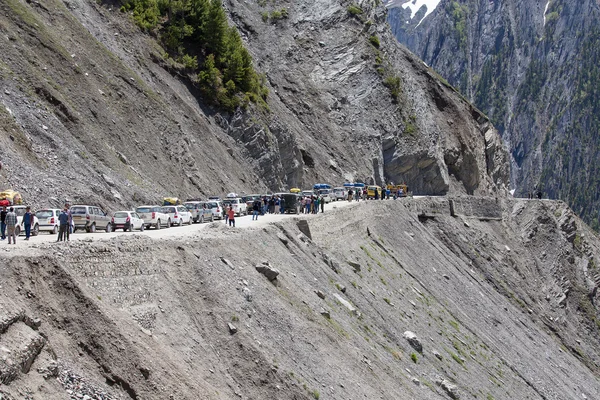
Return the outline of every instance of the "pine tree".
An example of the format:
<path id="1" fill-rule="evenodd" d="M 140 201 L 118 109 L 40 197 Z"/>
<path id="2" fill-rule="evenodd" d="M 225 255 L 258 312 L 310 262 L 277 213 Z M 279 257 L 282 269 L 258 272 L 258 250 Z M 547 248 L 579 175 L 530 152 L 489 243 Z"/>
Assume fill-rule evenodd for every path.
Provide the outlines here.
<path id="1" fill-rule="evenodd" d="M 210 2 L 206 16 L 201 28 L 204 39 L 206 52 L 210 54 L 214 54 L 218 57 L 224 53 L 225 43 L 225 38 L 227 33 L 228 25 L 226 15 L 224 10 L 222 7 L 220 0 L 210 0 Z"/>

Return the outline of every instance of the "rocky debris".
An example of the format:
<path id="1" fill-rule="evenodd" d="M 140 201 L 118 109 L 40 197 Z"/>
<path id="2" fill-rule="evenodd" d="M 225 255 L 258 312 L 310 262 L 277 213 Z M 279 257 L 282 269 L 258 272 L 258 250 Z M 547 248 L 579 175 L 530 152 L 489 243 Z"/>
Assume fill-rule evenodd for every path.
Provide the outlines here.
<path id="1" fill-rule="evenodd" d="M 343 298 L 343 297 L 336 293 L 334 293 L 333 296 L 339 304 L 343 305 L 349 312 L 355 315 L 359 314 L 358 310 L 347 300 Z"/>
<path id="2" fill-rule="evenodd" d="M 120 398 L 111 394 L 88 381 L 81 376 L 66 368 L 61 366 L 59 367 L 60 371 L 58 375 L 57 380 L 63 387 L 71 399 L 84 400 L 119 400 Z"/>
<path id="3" fill-rule="evenodd" d="M 54 361 L 51 361 L 46 365 L 38 368 L 37 371 L 46 380 L 50 378 L 57 377 L 59 373 L 59 366 L 58 362 Z"/>
<path id="4" fill-rule="evenodd" d="M 309 225 L 308 226 L 308 221 L 304 219 L 297 221 L 297 226 L 300 231 L 301 232 L 307 237 L 312 240 L 312 237 Z"/>
<path id="5" fill-rule="evenodd" d="M 288 246 L 289 242 L 288 238 L 281 234 L 278 234 L 277 236 L 280 241 L 286 246 Z"/>
<path id="6" fill-rule="evenodd" d="M 315 292 L 319 298 L 324 299 L 325 299 L 325 293 L 320 290 L 319 290 L 315 291 Z"/>
<path id="7" fill-rule="evenodd" d="M 323 261 L 335 272 L 338 273 L 340 272 L 340 267 L 338 262 L 329 255 L 327 253 L 323 253 L 322 256 Z"/>
<path id="8" fill-rule="evenodd" d="M 361 270 L 361 265 L 359 263 L 352 261 L 345 261 L 353 268 L 354 272 L 360 272 Z"/>
<path id="9" fill-rule="evenodd" d="M 434 356 L 440 360 L 443 360 L 443 357 L 438 351 L 434 350 L 433 349 L 432 353 Z"/>
<path id="10" fill-rule="evenodd" d="M 231 323 L 228 323 L 228 328 L 231 335 L 232 333 L 232 335 L 236 333 L 237 333 L 238 330 L 236 326 Z"/>
<path id="11" fill-rule="evenodd" d="M 328 319 L 332 318 L 331 317 L 330 312 L 329 310 L 325 310 L 324 308 L 321 308 L 320 313 L 322 316 Z"/>
<path id="12" fill-rule="evenodd" d="M 456 400 L 460 399 L 458 388 L 458 387 L 447 380 L 443 378 L 437 381 L 437 382 L 440 387 L 453 399 Z"/>
<path id="13" fill-rule="evenodd" d="M 342 293 L 346 293 L 347 288 L 346 287 L 346 286 L 340 284 L 336 284 L 337 289 L 341 291 Z"/>
<path id="14" fill-rule="evenodd" d="M 242 291 L 243 295 L 246 300 L 246 301 L 251 302 L 253 299 L 252 293 L 250 289 L 248 287 L 244 287 Z"/>
<path id="15" fill-rule="evenodd" d="M 264 261 L 260 264 L 257 264 L 255 268 L 260 273 L 264 275 L 270 280 L 268 281 L 273 281 L 277 278 L 280 273 L 279 271 L 271 266 L 268 261 Z"/>
<path id="16" fill-rule="evenodd" d="M 223 263 L 230 267 L 230 269 L 235 270 L 235 266 L 227 259 L 222 257 L 220 258 Z"/>
<path id="17" fill-rule="evenodd" d="M 404 331 L 403 336 L 409 343 L 414 349 L 420 353 L 422 353 L 423 349 L 422 345 L 420 340 L 418 339 L 416 334 L 410 331 Z"/>
<path id="18" fill-rule="evenodd" d="M 576 237 L 577 233 L 577 226 L 573 214 L 569 212 L 562 214 L 558 222 L 559 226 L 561 230 L 565 235 L 566 239 L 571 243 L 573 243 Z"/>

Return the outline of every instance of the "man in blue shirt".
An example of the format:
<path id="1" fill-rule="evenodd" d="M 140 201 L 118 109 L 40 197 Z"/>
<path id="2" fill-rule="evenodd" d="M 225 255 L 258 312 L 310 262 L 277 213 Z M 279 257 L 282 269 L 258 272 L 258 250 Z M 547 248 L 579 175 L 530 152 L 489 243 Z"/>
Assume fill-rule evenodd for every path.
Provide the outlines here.
<path id="1" fill-rule="evenodd" d="M 23 216 L 22 222 L 24 226 L 25 230 L 26 236 L 25 240 L 29 240 L 31 232 L 31 228 L 33 217 L 33 215 L 29 206 L 28 207 L 27 205 L 25 214 Z"/>
<path id="2" fill-rule="evenodd" d="M 66 208 L 61 211 L 61 212 L 58 218 L 59 220 L 59 233 L 58 237 L 57 242 L 65 240 L 67 235 L 67 231 L 69 224 L 69 216 L 67 212 Z"/>

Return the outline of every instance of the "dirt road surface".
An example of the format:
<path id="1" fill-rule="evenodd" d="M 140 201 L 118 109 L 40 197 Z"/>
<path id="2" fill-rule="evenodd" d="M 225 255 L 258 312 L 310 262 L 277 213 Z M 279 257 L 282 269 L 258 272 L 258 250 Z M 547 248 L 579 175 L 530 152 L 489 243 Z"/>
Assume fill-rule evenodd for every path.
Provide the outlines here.
<path id="1" fill-rule="evenodd" d="M 92 241 L 108 239 L 125 235 L 144 235 L 154 239 L 158 239 L 194 236 L 204 230 L 211 224 L 205 223 L 172 227 L 168 229 L 154 230 L 156 229 L 147 229 L 142 232 L 137 231 L 129 232 L 124 232 L 120 230 L 116 232 L 107 233 L 103 231 L 99 231 L 95 233 L 87 233 L 80 230 L 71 235 L 71 241 Z M 293 214 L 268 214 L 260 217 L 253 222 L 251 213 L 249 216 L 235 217 L 236 228 L 252 228 L 261 227 L 271 223 L 281 221 L 296 216 Z M 34 243 L 44 243 L 56 241 L 57 235 L 41 232 L 37 237 L 31 237 L 30 241 L 25 241 L 23 235 L 18 238 L 16 247 L 21 248 L 26 247 Z M 363 202 L 357 202 L 337 201 L 325 205 L 325 213 L 334 209 L 339 208 L 358 205 Z M 299 214 L 306 218 L 315 218 L 322 215 L 322 212 L 317 215 Z M 212 223 L 221 224 L 225 224 L 225 220 L 218 220 Z M 6 239 L 1 245 L 9 246 Z"/>

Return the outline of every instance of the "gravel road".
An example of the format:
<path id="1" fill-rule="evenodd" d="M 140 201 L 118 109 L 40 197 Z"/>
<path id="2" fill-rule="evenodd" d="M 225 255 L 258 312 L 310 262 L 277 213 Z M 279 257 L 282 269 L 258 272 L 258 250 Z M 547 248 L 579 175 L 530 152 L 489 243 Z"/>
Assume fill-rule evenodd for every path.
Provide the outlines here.
<path id="1" fill-rule="evenodd" d="M 71 240 L 97 240 L 108 239 L 124 235 L 145 235 L 151 238 L 161 239 L 162 238 L 171 238 L 189 236 L 193 235 L 205 229 L 210 223 L 186 225 L 180 227 L 172 227 L 168 229 L 154 230 L 156 229 L 147 229 L 142 232 L 137 231 L 129 232 L 120 231 L 108 233 L 101 231 L 94 233 L 87 233 L 80 230 L 71 235 Z M 263 226 L 273 222 L 279 221 L 296 216 L 293 214 L 267 214 L 258 218 L 258 220 L 253 221 L 251 215 L 240 217 L 236 217 L 236 228 L 251 228 Z M 26 247 L 33 243 L 50 242 L 56 241 L 57 235 L 41 232 L 37 237 L 31 237 L 30 241 L 25 241 L 23 236 L 18 237 L 16 247 Z M 355 202 L 349 203 L 346 201 L 337 201 L 325 205 L 325 212 L 337 208 L 360 204 Z M 314 218 L 322 214 L 316 215 L 300 214 L 307 218 Z M 0 246 L 8 246 L 7 240 L 1 242 Z M 226 224 L 224 220 L 216 221 L 214 223 Z"/>

